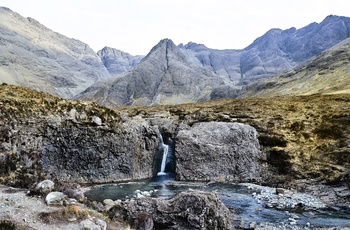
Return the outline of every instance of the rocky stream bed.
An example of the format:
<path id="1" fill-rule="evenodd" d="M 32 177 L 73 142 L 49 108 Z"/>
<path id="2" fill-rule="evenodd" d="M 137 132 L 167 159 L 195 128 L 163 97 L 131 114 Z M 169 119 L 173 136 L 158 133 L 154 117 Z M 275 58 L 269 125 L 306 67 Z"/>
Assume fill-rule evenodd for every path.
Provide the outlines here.
<path id="1" fill-rule="evenodd" d="M 57 191 L 48 192 L 55 188 L 53 181 L 48 187 L 48 181 L 44 181 L 45 185 L 36 190 L 17 189 L 5 186 L 0 186 L 0 229 L 142 229 L 306 229 L 350 229 L 350 206 L 337 206 L 329 204 L 315 196 L 308 194 L 280 188 L 274 188 L 247 183 L 239 184 L 213 182 L 209 183 L 173 181 L 173 177 L 164 175 L 151 180 L 135 181 L 85 187 L 77 187 L 72 190 L 65 187 L 63 193 Z M 87 196 L 83 199 L 75 199 L 82 196 L 82 191 Z"/>

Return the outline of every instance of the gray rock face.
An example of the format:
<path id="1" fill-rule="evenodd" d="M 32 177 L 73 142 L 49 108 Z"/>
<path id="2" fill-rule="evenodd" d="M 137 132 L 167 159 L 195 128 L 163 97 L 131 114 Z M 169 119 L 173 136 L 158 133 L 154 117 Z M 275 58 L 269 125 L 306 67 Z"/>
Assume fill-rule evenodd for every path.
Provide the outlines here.
<path id="1" fill-rule="evenodd" d="M 112 48 L 108 47 L 104 47 L 102 50 L 98 51 L 97 55 L 100 57 L 104 65 L 105 65 L 109 72 L 111 76 L 115 76 L 129 70 L 138 64 L 144 56 L 140 55 L 134 56 L 119 50 Z"/>
<path id="2" fill-rule="evenodd" d="M 198 191 L 186 191 L 169 200 L 166 200 L 158 198 L 145 198 L 127 201 L 122 204 L 123 209 L 125 210 L 124 214 L 117 212 L 112 213 L 112 216 L 117 217 L 125 215 L 129 217 L 132 227 L 138 229 L 153 229 L 149 228 L 153 223 L 154 229 L 212 229 L 235 229 L 230 221 L 231 212 L 224 205 L 216 194 Z"/>
<path id="3" fill-rule="evenodd" d="M 330 16 L 320 23 L 313 23 L 300 29 L 293 28 L 286 30 L 272 29 L 262 36 L 258 38 L 249 46 L 241 50 L 217 50 L 208 48 L 203 45 L 191 42 L 185 45 L 175 46 L 171 40 L 165 39 L 155 46 L 143 60 L 129 72 L 118 75 L 114 78 L 106 81 L 99 81 L 77 96 L 76 99 L 87 100 L 92 100 L 106 106 L 135 105 L 176 104 L 239 96 L 242 86 L 268 78 L 279 73 L 288 71 L 321 52 L 349 37 L 350 23 L 350 18 L 334 16 Z M 104 62 L 111 72 L 119 73 L 133 65 L 134 58 L 117 51 L 106 48 L 103 52 Z"/>
<path id="4" fill-rule="evenodd" d="M 179 46 L 183 51 L 185 53 L 196 63 L 206 68 L 216 74 L 221 76 L 225 76 L 227 79 L 235 84 L 239 83 L 242 77 L 240 66 L 240 57 L 243 51 L 241 50 L 232 50 L 234 49 L 221 50 L 211 49 L 202 44 L 197 44 L 193 42 L 189 42 L 189 43 L 185 45 L 181 44 Z"/>
<path id="5" fill-rule="evenodd" d="M 158 136 L 155 130 L 151 127 L 145 121 L 141 120 L 131 120 L 125 123 L 121 127 L 115 128 L 111 128 L 102 126 L 82 127 L 69 126 L 63 122 L 58 128 L 48 126 L 46 134 L 47 138 L 43 141 L 42 152 L 43 170 L 53 178 L 57 178 L 62 181 L 91 182 L 99 183 L 117 181 L 149 178 L 156 174 L 157 170 L 156 160 L 158 153 Z"/>
<path id="6" fill-rule="evenodd" d="M 217 180 L 240 181 L 258 181 L 261 176 L 261 165 L 260 161 L 263 160 L 263 156 L 259 149 L 259 144 L 256 131 L 252 126 L 237 123 L 211 122 L 195 123 L 191 128 L 179 131 L 175 139 L 176 143 L 175 153 L 176 157 L 176 165 L 177 179 L 181 180 L 204 181 Z"/>
<path id="7" fill-rule="evenodd" d="M 188 55 L 195 57 L 200 64 L 210 70 L 219 75 L 224 76 L 236 84 L 245 85 L 254 81 L 258 81 L 262 78 L 269 77 L 279 73 L 288 71 L 304 62 L 314 56 L 340 42 L 349 37 L 350 23 L 350 18 L 330 15 L 320 23 L 313 23 L 300 29 L 292 28 L 286 30 L 276 29 L 272 29 L 262 36 L 258 38 L 250 45 L 244 49 L 240 50 L 217 50 L 208 48 L 203 45 L 194 43 L 189 43 L 185 45 L 180 44 L 180 48 L 186 50 Z"/>
<path id="8" fill-rule="evenodd" d="M 75 98 L 82 100 L 93 100 L 103 105 L 109 106 L 124 105 L 144 105 L 167 104 L 175 104 L 205 100 L 209 100 L 212 89 L 225 84 L 224 80 L 206 69 L 195 64 L 169 39 L 164 39 L 157 44 L 143 60 L 133 69 L 127 73 L 105 81 L 101 81 L 96 83 Z"/>
<path id="9" fill-rule="evenodd" d="M 25 18 L 3 6 L 0 10 L 0 82 L 18 85 L 46 92 L 61 97 L 95 101 L 105 106 L 175 104 L 239 96 L 238 91 L 244 86 L 292 69 L 325 50 L 349 37 L 350 25 L 350 18 L 329 15 L 322 23 L 313 23 L 300 29 L 291 28 L 287 30 L 272 29 L 244 49 L 238 50 L 217 50 L 208 48 L 203 45 L 190 42 L 186 45 L 175 46 L 171 40 L 165 39 L 155 46 L 147 56 L 133 56 L 118 50 L 106 47 L 96 54 L 88 45 L 77 40 L 68 38 L 47 28 L 31 18 Z M 114 77 L 107 80 L 110 76 Z"/>
<path id="10" fill-rule="evenodd" d="M 290 96 L 293 95 L 329 94 L 338 93 L 348 93 L 350 90 L 350 78 L 348 73 L 350 72 L 349 60 L 350 52 L 350 38 L 348 38 L 343 41 L 310 59 L 301 65 L 288 72 L 268 78 L 268 79 L 251 84 L 240 91 L 240 97 L 268 97 L 286 95 Z"/>
<path id="11" fill-rule="evenodd" d="M 3 119 L 0 131 L 0 173 L 5 177 L 12 170 L 19 169 L 15 172 L 18 177 L 15 182 L 20 186 L 27 187 L 41 178 L 57 179 L 64 182 L 95 183 L 105 183 L 109 182 L 151 178 L 158 173 L 163 155 L 160 149 L 160 131 L 163 135 L 164 140 L 172 139 L 175 143 L 175 169 L 179 180 L 194 180 L 201 181 L 214 180 L 247 181 L 258 180 L 261 173 L 260 161 L 263 157 L 260 152 L 255 130 L 251 127 L 244 124 L 212 122 L 195 124 L 191 127 L 179 124 L 179 120 L 166 113 L 145 119 L 138 116 L 132 117 L 123 117 L 123 123 L 114 123 L 110 120 L 105 122 L 108 112 L 110 116 L 119 116 L 111 111 L 97 112 L 88 106 L 84 107 L 79 106 L 73 107 L 71 105 L 67 107 L 67 112 L 60 115 L 53 115 L 36 117 L 15 121 Z M 92 117 L 97 115 L 101 118 L 103 124 L 97 125 L 92 122 Z M 80 115 L 86 113 L 85 117 Z"/>
<path id="12" fill-rule="evenodd" d="M 64 98 L 69 98 L 81 92 L 97 80 L 109 77 L 109 73 L 96 53 L 86 44 L 80 41 L 66 37 L 47 28 L 32 18 L 25 18 L 7 8 L 1 7 L 0 12 L 0 83 L 4 82 L 42 91 Z"/>

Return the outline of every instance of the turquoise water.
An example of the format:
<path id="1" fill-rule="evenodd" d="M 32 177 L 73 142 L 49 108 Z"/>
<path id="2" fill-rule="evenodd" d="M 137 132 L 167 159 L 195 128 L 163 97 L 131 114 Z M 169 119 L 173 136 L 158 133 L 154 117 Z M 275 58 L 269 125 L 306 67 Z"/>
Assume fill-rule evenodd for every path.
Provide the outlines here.
<path id="1" fill-rule="evenodd" d="M 102 201 L 105 199 L 110 199 L 115 200 L 119 199 L 123 200 L 137 196 L 135 190 L 151 192 L 151 196 L 158 197 L 165 199 L 169 199 L 181 192 L 190 189 L 195 189 L 204 191 L 215 192 L 218 194 L 222 202 L 231 210 L 244 219 L 247 224 L 254 221 L 258 223 L 266 222 L 275 223 L 288 223 L 289 214 L 294 214 L 298 216 L 297 222 L 297 226 L 305 226 L 308 222 L 313 227 L 331 227 L 335 226 L 350 227 L 350 209 L 345 207 L 329 207 L 325 209 L 311 210 L 305 211 L 300 213 L 295 210 L 280 210 L 272 208 L 266 208 L 263 203 L 259 204 L 252 196 L 250 191 L 244 186 L 229 184 L 220 184 L 216 183 L 212 184 L 187 182 L 176 182 L 172 174 L 158 176 L 149 180 L 134 181 L 130 182 L 95 186 L 84 194 L 91 200 Z"/>

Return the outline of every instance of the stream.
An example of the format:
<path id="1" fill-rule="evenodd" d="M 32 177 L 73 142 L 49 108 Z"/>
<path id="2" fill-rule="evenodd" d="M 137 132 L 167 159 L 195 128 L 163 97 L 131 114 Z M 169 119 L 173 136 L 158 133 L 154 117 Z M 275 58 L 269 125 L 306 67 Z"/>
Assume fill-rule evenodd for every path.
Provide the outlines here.
<path id="1" fill-rule="evenodd" d="M 264 223 L 274 223 L 290 225 L 301 227 L 350 227 L 350 207 L 335 207 L 337 206 L 318 208 L 310 208 L 301 210 L 273 207 L 266 205 L 266 202 L 259 200 L 254 196 L 256 192 L 247 186 L 242 185 L 215 183 L 201 183 L 193 182 L 175 181 L 173 174 L 166 174 L 164 175 L 159 175 L 149 180 L 142 180 L 111 184 L 94 186 L 84 194 L 88 199 L 101 202 L 105 199 L 120 200 L 145 196 L 159 197 L 165 199 L 169 199 L 181 192 L 189 189 L 193 189 L 211 192 L 216 192 L 219 196 L 222 202 L 231 210 L 243 219 L 244 227 L 249 229 L 249 223 L 256 222 L 257 224 Z M 237 224 L 243 220 L 236 220 Z"/>

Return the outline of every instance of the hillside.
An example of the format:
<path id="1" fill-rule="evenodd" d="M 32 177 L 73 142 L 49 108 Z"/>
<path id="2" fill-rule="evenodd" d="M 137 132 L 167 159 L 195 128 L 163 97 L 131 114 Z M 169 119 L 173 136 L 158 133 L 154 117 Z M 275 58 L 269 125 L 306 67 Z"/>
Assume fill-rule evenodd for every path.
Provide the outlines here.
<path id="1" fill-rule="evenodd" d="M 81 130 L 81 136 L 75 131 L 74 138 L 69 134 L 71 141 L 59 143 L 59 139 L 51 139 L 61 148 L 66 145 L 67 151 L 77 154 L 78 148 L 84 148 L 70 146 L 76 138 L 78 144 L 83 139 L 86 146 L 90 142 L 98 141 L 92 146 L 110 146 L 103 143 L 107 140 L 106 135 L 118 135 L 112 139 L 132 148 L 134 144 L 123 141 L 132 126 L 136 125 L 145 128 L 145 121 L 155 122 L 161 118 L 168 122 L 179 127 L 183 124 L 192 125 L 199 122 L 221 121 L 226 122 L 239 122 L 250 125 L 256 128 L 261 148 L 266 156 L 266 166 L 265 183 L 272 183 L 278 181 L 296 186 L 303 186 L 304 183 L 294 183 L 298 179 L 315 179 L 320 182 L 330 184 L 336 184 L 349 183 L 350 175 L 350 127 L 350 94 L 318 95 L 291 97 L 278 97 L 262 99 L 230 99 L 172 106 L 132 107 L 121 107 L 116 110 L 112 110 L 89 103 L 81 103 L 59 99 L 46 94 L 8 85 L 0 85 L 1 131 L 0 129 L 1 153 L 6 159 L 8 152 L 8 145 L 20 144 L 18 135 L 26 135 L 26 128 L 37 134 L 32 138 L 40 138 L 39 133 L 52 129 L 57 129 L 69 133 L 75 130 Z M 9 160 L 19 160 L 23 154 L 33 154 L 31 148 L 17 146 L 14 151 L 21 149 L 21 153 L 15 153 Z M 104 126 L 98 127 L 91 123 L 93 115 L 101 118 Z M 149 134 L 135 130 L 133 134 L 136 142 L 139 138 L 150 138 L 145 136 Z M 165 135 L 175 137 L 177 128 L 169 129 Z M 80 115 L 80 120 L 74 121 L 76 115 L 72 114 L 73 108 Z M 87 131 L 96 133 L 91 137 L 85 135 Z M 101 132 L 101 139 L 96 139 L 96 135 Z M 59 116 L 61 125 L 55 125 Z M 41 143 L 30 140 L 28 144 Z M 8 180 L 4 170 L 3 180 Z M 96 156 L 103 153 L 96 149 Z M 1 161 L 1 164 L 9 164 L 9 161 Z M 18 127 L 22 127 L 20 132 L 15 132 Z M 84 169 L 78 173 L 85 173 Z M 56 159 L 53 163 L 62 160 Z M 60 155 L 54 154 L 56 158 Z"/>
<path id="2" fill-rule="evenodd" d="M 139 63 L 143 57 L 143 56 L 140 55 L 134 56 L 122 51 L 112 48 L 108 47 L 104 47 L 103 49 L 97 52 L 97 54 L 101 59 L 111 76 L 115 76 L 131 69 Z"/>
<path id="3" fill-rule="evenodd" d="M 69 98 L 84 90 L 94 82 L 100 79 L 108 78 L 109 74 L 106 68 L 95 52 L 86 44 L 82 42 L 57 33 L 44 26 L 32 18 L 25 18 L 7 8 L 0 7 L 0 83 L 4 82 L 18 85 L 50 93 L 57 96 L 65 98 Z"/>
<path id="4" fill-rule="evenodd" d="M 191 42 L 185 45 L 180 44 L 180 48 L 182 49 L 198 63 L 217 74 L 225 77 L 234 83 L 240 85 L 245 85 L 287 71 L 303 63 L 314 56 L 349 37 L 350 22 L 350 18 L 331 15 L 319 23 L 312 23 L 304 27 L 297 29 L 293 27 L 287 30 L 275 29 L 270 30 L 260 37 L 247 47 L 241 50 L 231 50 L 233 49 L 220 50 L 208 48 L 204 45 Z"/>
<path id="5" fill-rule="evenodd" d="M 242 50 L 217 50 L 208 48 L 204 45 L 191 42 L 185 45 L 181 44 L 176 47 L 170 39 L 165 39 L 155 46 L 141 62 L 129 71 L 116 76 L 112 79 L 97 82 L 79 95 L 75 99 L 93 101 L 111 107 L 125 105 L 142 105 L 177 104 L 210 100 L 224 98 L 236 98 L 251 88 L 254 92 L 254 87 L 266 88 L 259 83 L 274 76 L 295 68 L 309 59 L 348 38 L 348 31 L 350 27 L 350 19 L 346 17 L 329 16 L 320 23 L 314 23 L 299 29 L 293 28 L 286 30 L 272 29 L 262 36 L 258 38 L 249 46 Z M 334 86 L 331 78 L 325 82 L 321 77 L 310 83 L 312 90 L 307 91 L 310 94 L 319 92 L 311 85 L 324 81 L 323 88 L 330 88 L 329 92 L 338 87 L 347 87 L 346 76 L 342 80 L 338 77 L 336 86 Z M 133 62 L 134 57 L 124 55 L 124 59 L 116 55 L 106 55 L 109 63 L 126 63 L 119 65 L 123 68 Z M 339 65 L 332 67 L 333 72 L 342 72 L 334 69 L 339 67 L 344 68 Z M 246 93 L 244 97 L 255 94 Z M 166 42 L 170 45 L 161 45 Z M 244 87 L 251 84 L 254 86 Z M 337 55 L 335 52 L 330 55 Z M 160 48 L 165 46 L 169 48 Z M 276 93 L 272 95 L 280 95 Z"/>
<path id="6" fill-rule="evenodd" d="M 110 107 L 124 105 L 146 105 L 169 104 L 178 104 L 199 101 L 203 101 L 212 99 L 211 95 L 214 89 L 225 86 L 224 79 L 204 68 L 195 64 L 169 39 L 163 39 L 155 46 L 152 49 L 146 57 L 134 68 L 127 72 L 104 81 L 100 81 L 94 84 L 76 97 L 74 98 L 79 100 L 94 101 L 102 105 Z"/>
<path id="7" fill-rule="evenodd" d="M 312 178 L 329 183 L 338 183 L 345 180 L 349 183 L 350 153 L 350 94 L 336 94 L 334 95 L 317 95 L 263 98 L 229 99 L 172 106 L 143 107 L 129 108 L 125 107 L 119 109 L 133 116 L 152 117 L 160 111 L 167 111 L 173 116 L 187 124 L 193 124 L 198 122 L 221 121 L 236 121 L 251 125 L 257 129 L 260 143 L 267 154 L 267 163 L 276 176 L 286 177 L 288 181 L 305 178 Z"/>
<path id="8" fill-rule="evenodd" d="M 170 56 L 152 49 L 143 61 L 143 56 L 134 56 L 113 48 L 105 47 L 96 54 L 88 45 L 80 41 L 66 37 L 53 31 L 31 18 L 25 18 L 7 8 L 1 7 L 0 12 L 0 31 L 1 35 L 0 50 L 0 83 L 14 84 L 49 93 L 64 98 L 76 98 L 95 101 L 110 106 L 135 105 L 175 104 L 225 98 L 237 97 L 241 88 L 253 82 L 259 82 L 265 79 L 297 67 L 314 56 L 349 37 L 350 19 L 346 17 L 329 15 L 321 23 L 312 23 L 300 29 L 292 28 L 287 30 L 271 29 L 244 49 L 240 50 L 229 49 L 219 50 L 208 48 L 204 45 L 191 42 L 185 45 L 171 45 L 165 52 L 170 51 Z M 163 71 L 163 67 L 169 60 L 170 68 Z M 115 78 L 106 81 L 111 75 Z M 84 91 L 82 95 L 76 96 Z"/>
<path id="9" fill-rule="evenodd" d="M 309 95 L 317 93 L 327 94 L 350 93 L 350 39 L 347 39 L 342 42 L 316 56 L 309 61 L 293 70 L 269 79 L 265 81 L 253 84 L 247 87 L 242 97 L 267 97 L 283 95 Z"/>

